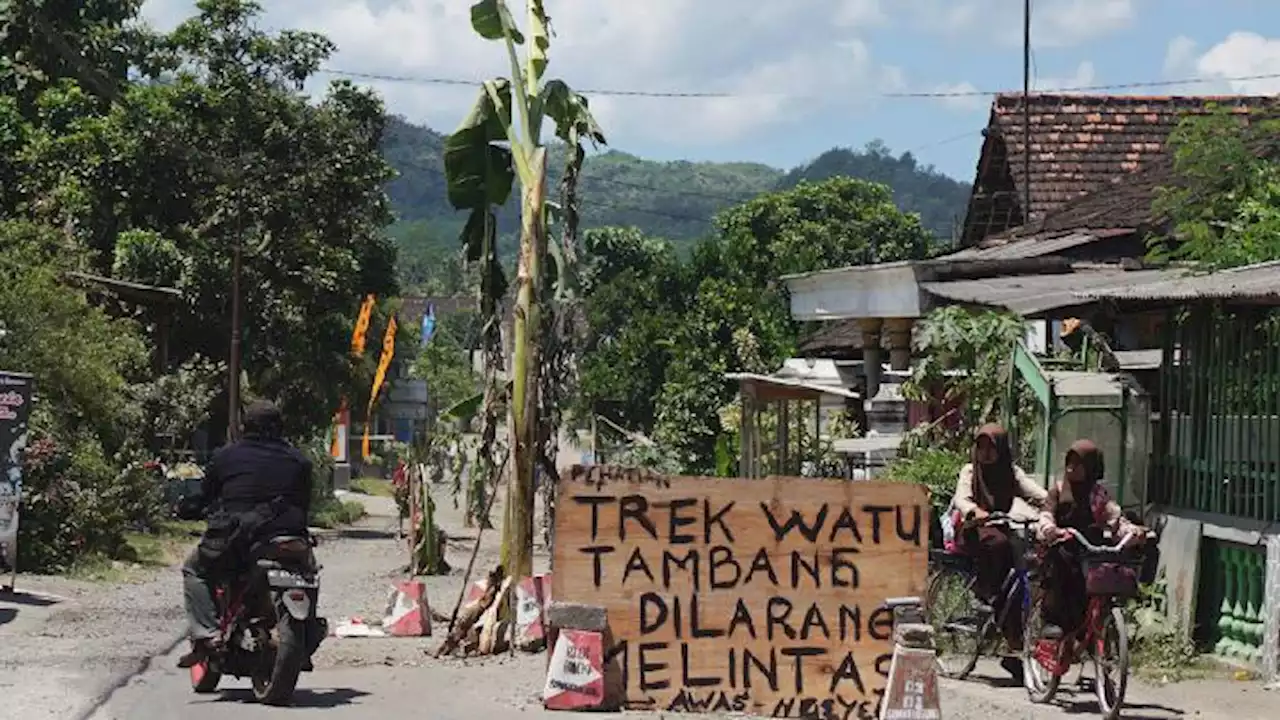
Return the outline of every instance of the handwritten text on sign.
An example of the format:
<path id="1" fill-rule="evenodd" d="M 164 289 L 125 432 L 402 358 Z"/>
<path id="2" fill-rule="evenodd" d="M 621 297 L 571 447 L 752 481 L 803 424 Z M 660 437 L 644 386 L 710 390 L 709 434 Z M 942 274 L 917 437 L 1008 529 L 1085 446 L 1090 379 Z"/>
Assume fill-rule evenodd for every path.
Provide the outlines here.
<path id="1" fill-rule="evenodd" d="M 576 468 L 563 483 L 557 500 L 554 589 L 556 598 L 605 607 L 625 680 L 628 705 L 679 711 L 745 711 L 777 717 L 850 718 L 872 717 L 887 677 L 891 658 L 892 613 L 879 608 L 886 598 L 923 594 L 927 566 L 928 506 L 924 488 L 904 484 L 785 478 L 758 480 L 659 476 L 609 467 Z"/>

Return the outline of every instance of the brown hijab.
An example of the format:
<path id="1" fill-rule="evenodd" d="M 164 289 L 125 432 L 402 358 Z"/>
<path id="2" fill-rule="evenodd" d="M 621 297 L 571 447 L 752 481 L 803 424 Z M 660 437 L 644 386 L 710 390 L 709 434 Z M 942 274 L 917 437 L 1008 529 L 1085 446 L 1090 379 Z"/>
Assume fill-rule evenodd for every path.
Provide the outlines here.
<path id="1" fill-rule="evenodd" d="M 1084 477 L 1077 485 L 1064 481 L 1050 490 L 1045 509 L 1052 514 L 1060 527 L 1085 527 L 1093 524 L 1090 502 L 1094 488 L 1102 478 L 1105 470 L 1102 452 L 1093 441 L 1086 439 L 1079 439 L 1068 448 L 1064 461 L 1076 460 L 1084 467 Z"/>
<path id="2" fill-rule="evenodd" d="M 1011 509 L 1016 491 L 1010 440 L 1006 431 L 999 424 L 992 423 L 982 426 L 976 433 L 971 456 L 974 478 L 974 486 L 975 498 L 984 509 L 995 512 L 1007 512 Z M 989 440 L 996 449 L 997 457 L 993 462 L 985 464 L 979 461 L 979 441 L 983 438 Z"/>

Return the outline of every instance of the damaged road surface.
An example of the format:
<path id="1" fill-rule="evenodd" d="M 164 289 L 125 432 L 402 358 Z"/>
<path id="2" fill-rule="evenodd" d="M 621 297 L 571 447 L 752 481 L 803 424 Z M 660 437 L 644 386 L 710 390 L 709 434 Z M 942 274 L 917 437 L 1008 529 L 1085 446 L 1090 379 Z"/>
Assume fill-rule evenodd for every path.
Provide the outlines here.
<path id="1" fill-rule="evenodd" d="M 545 655 L 508 654 L 482 659 L 437 659 L 432 655 L 445 635 L 447 623 L 435 622 L 431 638 L 328 638 L 314 658 L 315 671 L 301 676 L 293 709 L 255 705 L 246 680 L 224 679 L 217 694 L 197 695 L 191 691 L 187 672 L 174 666 L 184 648 L 180 577 L 176 567 L 128 584 L 108 585 L 49 578 L 19 578 L 19 588 L 33 594 L 0 599 L 0 720 L 209 720 L 296 717 L 299 710 L 318 709 L 330 720 L 429 715 L 434 720 L 565 718 L 540 707 L 546 664 Z M 397 539 L 394 502 L 387 498 L 353 496 L 365 503 L 371 515 L 353 528 L 328 536 L 316 551 L 322 567 L 321 613 L 333 623 L 354 616 L 379 620 L 393 581 L 402 578 L 408 558 L 404 541 Z M 1200 681 L 1157 688 L 1135 682 L 1130 691 L 1131 717 L 1161 720 L 1183 717 L 1218 720 L 1272 716 L 1262 703 L 1278 699 L 1255 683 Z M 1024 691 L 1001 680 L 1001 669 L 983 664 L 970 682 L 942 684 L 942 706 L 945 720 L 988 720 L 992 717 L 1066 720 L 1093 713 L 1091 692 L 1064 692 L 1059 704 L 1043 707 L 1029 705 Z M 449 536 L 446 557 L 455 570 L 448 576 L 425 578 L 428 601 L 437 616 L 451 612 L 475 538 L 475 529 L 465 528 L 446 489 L 439 489 L 436 519 Z M 479 576 L 498 562 L 498 532 L 485 533 L 476 565 Z M 643 713 L 626 713 L 627 718 L 659 717 Z M 594 715 L 602 720 L 623 715 Z M 492 516 L 502 517 L 500 505 Z"/>

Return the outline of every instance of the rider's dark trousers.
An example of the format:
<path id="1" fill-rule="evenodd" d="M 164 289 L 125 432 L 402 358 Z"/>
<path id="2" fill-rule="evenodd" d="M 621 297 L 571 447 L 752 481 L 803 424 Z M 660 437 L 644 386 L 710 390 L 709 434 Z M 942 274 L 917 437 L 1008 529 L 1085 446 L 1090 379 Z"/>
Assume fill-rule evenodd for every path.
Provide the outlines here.
<path id="1" fill-rule="evenodd" d="M 217 610 L 213 592 L 213 585 L 207 569 L 203 563 L 198 549 L 193 549 L 182 567 L 185 607 L 188 618 L 191 639 L 205 639 L 216 636 L 218 626 Z"/>
<path id="2" fill-rule="evenodd" d="M 1043 617 L 1045 622 L 1056 626 L 1065 632 L 1074 633 L 1084 621 L 1088 606 L 1087 585 L 1079 560 L 1062 547 L 1058 546 L 1050 549 L 1043 569 L 1046 594 Z"/>

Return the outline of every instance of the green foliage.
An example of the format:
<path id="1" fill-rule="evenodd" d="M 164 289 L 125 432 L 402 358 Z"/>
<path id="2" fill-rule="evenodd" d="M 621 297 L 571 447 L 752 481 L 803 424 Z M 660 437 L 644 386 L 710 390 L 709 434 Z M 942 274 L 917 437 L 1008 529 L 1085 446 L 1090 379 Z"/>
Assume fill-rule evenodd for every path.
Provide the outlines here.
<path id="1" fill-rule="evenodd" d="M 268 33 L 257 28 L 259 6 L 240 0 L 201 0 L 198 15 L 166 34 L 130 29 L 126 52 L 138 56 L 139 79 L 103 87 L 50 80 L 33 99 L 33 111 L 19 117 L 23 125 L 0 136 L 24 139 L 13 158 L 21 184 L 6 209 L 67 228 L 88 252 L 93 271 L 137 282 L 171 284 L 182 293 L 170 340 L 178 363 L 192 357 L 223 358 L 229 354 L 227 291 L 232 244 L 245 243 L 243 359 L 250 386 L 283 405 L 291 434 L 305 436 L 326 424 L 343 393 L 358 401 L 373 368 L 352 366 L 347 351 L 353 312 L 365 294 L 394 294 L 394 247 L 382 230 L 392 217 L 381 187 L 392 175 L 379 153 L 385 116 L 380 102 L 370 93 L 339 82 L 314 103 L 297 92 L 333 49 L 326 39 L 310 33 Z M 15 122 L 15 116 L 0 113 L 0 121 Z"/>
<path id="2" fill-rule="evenodd" d="M 575 396 L 574 416 L 585 420 L 598 411 L 627 428 L 650 432 L 667 369 L 673 360 L 672 330 L 686 309 L 688 288 L 683 268 L 671 243 L 646 236 L 637 228 L 602 228 L 584 233 L 585 267 L 582 274 L 585 320 L 590 329 L 579 366 L 579 391 Z"/>
<path id="3" fill-rule="evenodd" d="M 49 228 L 26 222 L 0 222 L 0 316 L 8 333 L 0 343 L 0 367 L 34 373 L 41 403 L 57 412 L 44 418 L 53 425 L 44 428 L 54 434 L 87 432 L 99 438 L 112 453 L 124 445 L 132 414 L 126 397 L 130 377 L 145 366 L 146 350 L 136 325 L 128 320 L 113 319 L 90 304 L 83 293 L 65 285 L 64 274 L 81 267 L 83 254 L 65 236 Z"/>
<path id="4" fill-rule="evenodd" d="M 587 231 L 588 271 L 583 279 L 589 335 L 583 359 L 579 418 L 593 407 L 623 427 L 650 435 L 689 472 L 710 473 L 716 471 L 716 447 L 725 431 L 719 412 L 733 398 L 736 388 L 723 377 L 729 371 L 772 372 L 793 352 L 799 327 L 791 320 L 782 275 L 864 263 L 926 257 L 934 245 L 915 216 L 903 214 L 894 205 L 888 188 L 857 180 L 836 178 L 819 183 L 802 183 L 789 190 L 768 194 L 723 212 L 716 220 L 717 234 L 699 243 L 689 259 L 682 261 L 669 243 L 647 237 L 639 229 Z"/>
<path id="5" fill-rule="evenodd" d="M 472 314 L 464 313 L 442 318 L 433 337 L 420 351 L 412 366 L 411 375 L 424 380 L 427 386 L 430 405 L 436 415 L 462 401 L 479 393 L 481 389 L 480 378 L 471 365 L 465 343 L 474 322 Z"/>
<path id="6" fill-rule="evenodd" d="M 334 494 L 333 478 L 334 460 L 330 454 L 328 442 L 323 437 L 317 437 L 299 448 L 313 464 L 313 477 L 310 507 L 310 526 L 324 528 L 334 528 L 351 524 L 365 516 L 366 512 L 363 504 L 357 501 L 340 501 Z"/>
<path id="7" fill-rule="evenodd" d="M 153 527 L 162 488 L 137 462 L 154 434 L 185 435 L 202 422 L 225 428 L 226 416 L 209 418 L 210 405 L 223 390 L 221 366 L 206 359 L 228 356 L 227 292 L 232 244 L 244 244 L 244 376 L 252 393 L 280 401 L 294 436 L 305 436 L 327 424 L 342 394 L 358 402 L 372 372 L 371 359 L 354 368 L 347 351 L 354 309 L 365 294 L 394 294 L 394 247 L 382 230 L 392 217 L 382 187 L 392 174 L 380 155 L 385 114 L 374 95 L 340 82 L 314 102 L 299 93 L 333 48 L 321 35 L 293 32 L 268 33 L 257 29 L 261 6 L 241 0 L 200 0 L 195 16 L 169 33 L 155 33 L 138 21 L 139 1 L 10 0 L 0 5 L 0 205 L 8 221 L 0 225 L 0 314 L 8 335 L 0 345 L 0 366 L 35 372 L 38 398 L 34 437 L 44 450 L 31 469 L 31 502 L 24 512 L 22 548 L 27 567 L 65 568 L 68 552 L 114 555 L 126 529 Z M 76 271 L 178 290 L 169 324 L 174 372 L 148 378 L 144 329 L 160 325 L 160 308 L 110 302 L 101 311 L 67 283 Z M 317 468 L 325 488 L 330 474 Z"/>
<path id="8" fill-rule="evenodd" d="M 910 151 L 895 157 L 881 140 L 873 140 L 862 149 L 836 148 L 826 151 L 808 164 L 791 170 L 780 182 L 779 188 L 793 187 L 803 181 L 819 181 L 834 177 L 852 177 L 886 185 L 893 189 L 894 199 L 902 211 L 920 214 L 922 225 L 941 243 L 950 243 L 958 226 L 963 220 L 971 190 L 969 185 L 946 176 L 931 166 L 920 164 Z"/>
<path id="9" fill-rule="evenodd" d="M 1173 236 L 1155 235 L 1148 241 L 1153 258 L 1191 261 L 1212 268 L 1224 268 L 1280 259 L 1280 164 L 1275 163 L 1275 136 L 1280 130 L 1280 120 L 1267 116 L 1243 117 L 1233 110 L 1219 108 L 1207 114 L 1186 116 L 1171 134 L 1168 143 L 1173 150 L 1175 175 L 1169 186 L 1161 188 L 1154 205 L 1156 215 L 1167 218 Z"/>
<path id="10" fill-rule="evenodd" d="M 196 356 L 190 358 L 173 371 L 145 382 L 134 384 L 131 388 L 132 399 L 138 404 L 145 426 L 147 436 L 185 439 L 209 419 L 211 404 L 220 391 L 220 385 L 226 373 L 224 364 Z"/>
<path id="11" fill-rule="evenodd" d="M 1145 672 L 1156 672 L 1177 679 L 1193 667 L 1199 658 L 1199 653 L 1189 631 L 1169 616 L 1167 609 L 1167 577 L 1162 573 L 1152 584 L 1140 586 L 1139 595 L 1129 602 L 1124 609 L 1126 623 L 1130 630 L 1130 651 L 1134 667 Z"/>
<path id="12" fill-rule="evenodd" d="M 944 436 L 939 438 L 954 446 L 967 444 L 976 428 L 987 422 L 998 420 L 999 411 L 1008 395 L 1012 353 L 1015 344 L 1025 336 L 1025 327 L 1021 319 L 1011 314 L 991 311 L 973 312 L 957 305 L 935 309 L 915 327 L 916 352 L 923 358 L 913 368 L 911 377 L 903 386 L 904 395 L 913 400 L 926 401 L 939 396 L 947 403 L 960 402 L 960 421 L 954 432 L 940 432 L 951 425 L 941 422 L 936 429 Z"/>
<path id="13" fill-rule="evenodd" d="M 969 461 L 968 454 L 956 450 L 940 447 L 922 449 L 909 455 L 901 456 L 893 461 L 883 474 L 886 480 L 925 486 L 929 491 L 932 514 L 933 518 L 941 518 L 950 504 L 961 468 Z"/>
<path id="14" fill-rule="evenodd" d="M 184 258 L 176 243 L 162 237 L 155 232 L 142 230 L 129 230 L 118 235 L 115 243 L 112 273 L 117 278 L 128 278 L 144 284 L 160 287 L 173 287 L 183 282 L 185 270 Z"/>
<path id="15" fill-rule="evenodd" d="M 160 521 L 163 504 L 163 490 L 160 479 L 135 462 L 118 471 L 97 438 L 88 433 L 76 433 L 63 440 L 54 439 L 47 431 L 37 429 L 24 457 L 24 489 L 22 522 L 20 526 L 19 563 L 23 569 L 38 571 L 60 571 L 69 569 L 76 560 L 89 556 L 118 557 L 126 549 L 125 535 L 128 530 L 150 530 Z M 34 423 L 38 428 L 49 426 L 44 409 Z"/>
<path id="16" fill-rule="evenodd" d="M 903 212 L 920 214 L 922 225 L 943 245 L 951 239 L 955 222 L 964 215 L 970 187 L 918 164 L 909 152 L 895 158 L 881 143 L 873 142 L 865 150 L 834 149 L 785 174 L 776 169 L 755 163 L 653 162 L 616 150 L 591 155 L 579 178 L 582 228 L 589 230 L 611 227 L 635 227 L 645 236 L 668 239 L 681 257 L 689 255 L 698 241 L 715 233 L 715 214 L 768 192 L 790 189 L 804 181 L 850 178 L 885 184 L 893 190 L 894 201 Z M 432 130 L 391 117 L 383 140 L 383 154 L 398 174 L 386 187 L 400 222 L 392 229 L 402 255 L 401 278 L 405 285 L 434 293 L 461 278 L 449 259 L 458 256 L 456 240 L 466 218 L 447 204 L 443 157 L 444 137 Z M 513 198 L 495 209 L 497 253 L 508 270 L 513 266 L 519 231 L 518 202 Z M 556 142 L 549 145 L 548 184 L 557 184 L 563 179 L 564 147 Z"/>

